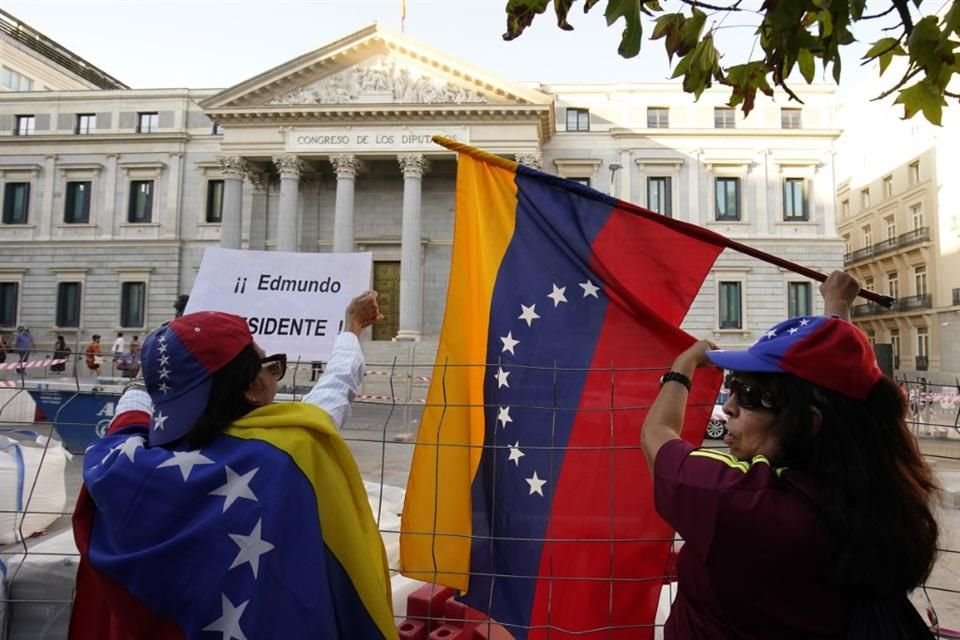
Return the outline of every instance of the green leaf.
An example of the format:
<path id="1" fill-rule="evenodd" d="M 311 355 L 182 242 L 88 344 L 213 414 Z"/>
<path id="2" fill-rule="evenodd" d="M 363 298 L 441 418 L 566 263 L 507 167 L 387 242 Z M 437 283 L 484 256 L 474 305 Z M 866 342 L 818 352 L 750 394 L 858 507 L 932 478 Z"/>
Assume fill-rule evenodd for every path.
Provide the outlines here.
<path id="1" fill-rule="evenodd" d="M 939 53 L 937 49 L 941 39 L 941 35 L 936 16 L 926 16 L 917 22 L 907 41 L 907 48 L 911 61 L 924 69 L 929 73 L 936 74 L 941 63 Z"/>
<path id="2" fill-rule="evenodd" d="M 524 31 L 531 24 L 536 15 L 544 13 L 550 0 L 509 0 L 506 7 L 507 19 L 507 31 L 503 35 L 504 40 L 512 40 L 520 36 Z"/>
<path id="3" fill-rule="evenodd" d="M 829 37 L 833 32 L 833 21 L 831 13 L 826 10 L 818 12 L 818 16 L 821 39 Z"/>
<path id="4" fill-rule="evenodd" d="M 567 21 L 567 15 L 575 0 L 553 0 L 558 26 L 561 30 L 572 31 L 573 27 Z"/>
<path id="5" fill-rule="evenodd" d="M 868 60 L 874 58 L 891 49 L 898 44 L 898 38 L 888 37 L 887 38 L 883 38 L 875 42 L 862 58 L 864 60 Z"/>
<path id="6" fill-rule="evenodd" d="M 815 62 L 814 57 L 810 50 L 805 48 L 801 48 L 798 53 L 797 64 L 798 62 L 800 73 L 808 84 L 812 83 L 815 75 Z"/>
<path id="7" fill-rule="evenodd" d="M 923 80 L 901 91 L 895 103 L 904 104 L 904 119 L 910 119 L 918 112 L 922 112 L 925 118 L 933 124 L 940 126 L 942 117 L 942 108 L 946 103 L 940 88 L 928 80 Z"/>

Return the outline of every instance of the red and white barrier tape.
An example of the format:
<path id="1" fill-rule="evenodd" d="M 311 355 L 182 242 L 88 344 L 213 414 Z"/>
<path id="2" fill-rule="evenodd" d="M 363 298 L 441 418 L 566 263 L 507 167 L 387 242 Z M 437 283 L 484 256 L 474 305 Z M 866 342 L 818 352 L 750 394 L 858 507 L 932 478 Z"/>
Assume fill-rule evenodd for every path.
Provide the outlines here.
<path id="1" fill-rule="evenodd" d="M 362 401 L 388 403 L 406 404 L 407 402 L 401 398 L 378 395 L 357 395 L 355 400 Z M 415 399 L 408 402 L 413 404 L 425 404 L 425 399 Z"/>
<path id="2" fill-rule="evenodd" d="M 11 370 L 24 368 L 25 369 L 46 367 L 57 364 L 65 363 L 66 359 L 60 359 L 46 358 L 38 360 L 19 362 L 9 362 L 0 364 L 0 370 Z"/>
<path id="3" fill-rule="evenodd" d="M 409 376 L 395 372 L 385 371 L 366 371 L 366 375 L 371 376 L 385 376 L 394 375 L 399 378 L 407 378 L 411 376 Z M 429 376 L 413 376 L 413 379 L 419 382 L 429 382 L 433 379 Z"/>

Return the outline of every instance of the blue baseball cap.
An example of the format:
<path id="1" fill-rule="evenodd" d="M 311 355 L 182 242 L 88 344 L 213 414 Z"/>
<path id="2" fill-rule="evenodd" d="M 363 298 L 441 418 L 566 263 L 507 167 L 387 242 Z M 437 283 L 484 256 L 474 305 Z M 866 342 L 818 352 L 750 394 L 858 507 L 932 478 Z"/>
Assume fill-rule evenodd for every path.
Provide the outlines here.
<path id="1" fill-rule="evenodd" d="M 714 364 L 729 370 L 747 373 L 789 373 L 808 382 L 859 400 L 864 400 L 883 374 L 878 365 L 873 348 L 862 331 L 850 322 L 835 316 L 801 316 L 786 320 L 774 326 L 745 351 L 712 350 L 705 353 Z"/>

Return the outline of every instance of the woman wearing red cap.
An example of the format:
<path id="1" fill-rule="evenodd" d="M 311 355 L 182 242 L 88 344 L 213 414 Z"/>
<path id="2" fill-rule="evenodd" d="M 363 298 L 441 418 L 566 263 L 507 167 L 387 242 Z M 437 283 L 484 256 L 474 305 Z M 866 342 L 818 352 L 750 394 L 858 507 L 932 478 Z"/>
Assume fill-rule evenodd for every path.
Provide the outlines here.
<path id="1" fill-rule="evenodd" d="M 675 360 L 643 425 L 643 445 L 653 476 L 656 508 L 685 541 L 678 559 L 679 590 L 664 631 L 667 640 L 749 638 L 786 640 L 931 638 L 931 634 L 906 595 L 926 580 L 935 560 L 938 527 L 932 509 L 938 494 L 932 473 L 905 422 L 905 397 L 894 381 L 881 374 L 866 336 L 849 321 L 849 308 L 860 287 L 852 277 L 835 271 L 821 287 L 828 316 L 792 318 L 775 326 L 746 351 L 723 351 L 706 341 L 697 342 Z M 727 369 L 730 396 L 726 403 L 729 454 L 697 448 L 679 438 L 690 382 L 698 367 L 713 365 Z"/>
<path id="2" fill-rule="evenodd" d="M 385 552 L 357 466 L 339 432 L 361 383 L 365 366 L 357 335 L 380 317 L 374 291 L 351 301 L 326 371 L 302 402 L 274 403 L 279 381 L 285 374 L 286 358 L 283 354 L 266 355 L 254 341 L 243 317 L 210 311 L 184 315 L 157 329 L 144 340 L 141 355 L 146 389 L 128 389 L 118 403 L 108 434 L 89 447 L 84 459 L 83 486 L 74 517 L 74 533 L 81 556 L 70 637 L 85 640 L 216 638 L 224 639 L 307 638 L 396 639 Z"/>

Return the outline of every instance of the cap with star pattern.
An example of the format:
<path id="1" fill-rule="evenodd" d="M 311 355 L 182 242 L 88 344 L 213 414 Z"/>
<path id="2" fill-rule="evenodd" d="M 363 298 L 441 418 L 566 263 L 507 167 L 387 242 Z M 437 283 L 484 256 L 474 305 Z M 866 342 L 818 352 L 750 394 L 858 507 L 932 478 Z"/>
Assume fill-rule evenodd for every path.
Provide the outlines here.
<path id="1" fill-rule="evenodd" d="M 206 408 L 213 375 L 236 357 L 253 339 L 245 320 L 238 316 L 221 312 L 203 311 L 180 317 L 152 332 L 143 342 L 141 357 L 145 383 L 154 405 L 153 419 L 149 434 L 149 445 L 162 445 L 179 439 L 187 433 Z"/>
<path id="2" fill-rule="evenodd" d="M 774 326 L 745 351 L 713 350 L 706 352 L 707 357 L 715 364 L 729 370 L 747 373 L 789 373 L 808 382 L 859 400 L 865 400 L 870 391 L 883 375 L 879 367 L 872 347 L 864 333 L 852 323 L 835 316 L 802 316 L 788 319 Z"/>

